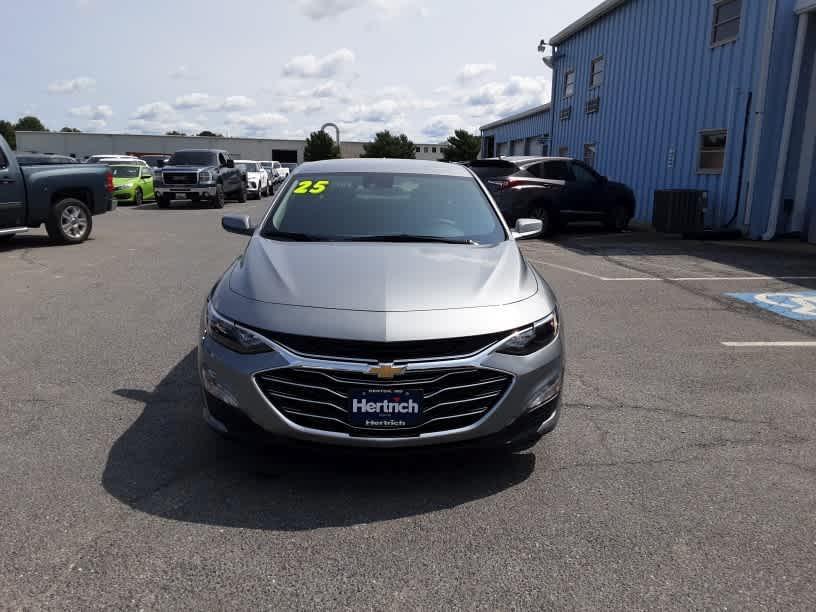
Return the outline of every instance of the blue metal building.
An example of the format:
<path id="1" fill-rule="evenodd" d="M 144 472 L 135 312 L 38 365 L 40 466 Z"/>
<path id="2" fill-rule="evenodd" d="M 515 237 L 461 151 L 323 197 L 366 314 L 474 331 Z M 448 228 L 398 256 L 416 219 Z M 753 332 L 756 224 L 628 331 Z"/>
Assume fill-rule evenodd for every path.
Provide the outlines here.
<path id="1" fill-rule="evenodd" d="M 631 185 L 637 196 L 636 220 L 650 222 L 655 189 L 685 188 L 706 190 L 710 195 L 706 223 L 711 228 L 738 227 L 752 237 L 768 239 L 792 231 L 816 237 L 816 0 L 608 0 L 552 38 L 545 62 L 553 68 L 552 110 L 549 114 L 552 153 L 586 159 L 602 173 Z M 527 137 L 515 123 L 497 127 L 518 141 Z"/>
<path id="2" fill-rule="evenodd" d="M 480 128 L 482 135 L 482 157 L 487 157 L 513 155 L 550 155 L 549 145 L 551 124 L 550 117 L 550 104 L 545 104 L 485 125 Z"/>

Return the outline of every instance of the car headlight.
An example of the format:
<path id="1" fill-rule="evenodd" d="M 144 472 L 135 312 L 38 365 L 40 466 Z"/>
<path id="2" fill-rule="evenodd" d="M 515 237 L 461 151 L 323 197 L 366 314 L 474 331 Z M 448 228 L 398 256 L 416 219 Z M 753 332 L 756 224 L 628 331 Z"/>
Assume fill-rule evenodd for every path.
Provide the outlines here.
<path id="1" fill-rule="evenodd" d="M 273 350 L 262 336 L 253 331 L 241 326 L 219 314 L 213 307 L 211 302 L 207 304 L 204 333 L 223 346 L 239 353 L 248 354 L 254 354 L 268 352 Z"/>
<path id="2" fill-rule="evenodd" d="M 213 178 L 213 176 L 211 172 L 207 171 L 203 171 L 199 172 L 199 181 L 202 183 L 208 183 L 212 182 Z"/>
<path id="3" fill-rule="evenodd" d="M 556 310 L 551 315 L 532 324 L 516 331 L 515 335 L 508 340 L 497 349 L 498 353 L 514 355 L 527 355 L 543 348 L 548 345 L 554 340 L 558 333 L 558 316 Z"/>

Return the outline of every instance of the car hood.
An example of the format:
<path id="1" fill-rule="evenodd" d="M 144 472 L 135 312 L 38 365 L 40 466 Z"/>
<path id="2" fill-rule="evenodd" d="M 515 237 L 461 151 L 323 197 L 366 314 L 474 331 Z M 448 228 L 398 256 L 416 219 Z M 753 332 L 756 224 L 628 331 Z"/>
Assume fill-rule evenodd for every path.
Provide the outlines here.
<path id="1" fill-rule="evenodd" d="M 525 300 L 538 292 L 538 284 L 514 241 L 507 241 L 491 246 L 430 244 L 358 243 L 308 243 L 277 241 L 255 236 L 229 274 L 229 287 L 235 293 L 252 300 L 283 305 L 345 310 L 392 312 L 470 308 L 501 305 Z"/>
<path id="2" fill-rule="evenodd" d="M 126 184 L 133 183 L 139 180 L 138 177 L 127 178 L 125 177 L 114 177 L 113 182 L 114 186 L 120 186 Z"/>

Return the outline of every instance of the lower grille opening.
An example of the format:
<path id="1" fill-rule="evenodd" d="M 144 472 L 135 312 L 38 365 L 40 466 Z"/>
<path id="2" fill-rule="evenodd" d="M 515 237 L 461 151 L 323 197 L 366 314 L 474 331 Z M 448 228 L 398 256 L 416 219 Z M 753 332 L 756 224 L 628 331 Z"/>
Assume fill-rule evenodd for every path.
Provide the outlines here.
<path id="1" fill-rule="evenodd" d="M 300 368 L 283 368 L 256 375 L 256 382 L 263 393 L 286 418 L 303 427 L 364 437 L 415 437 L 421 434 L 457 429 L 474 424 L 488 413 L 508 388 L 513 376 L 502 372 L 480 368 L 454 368 L 409 372 L 392 380 L 384 381 L 368 374 Z M 418 391 L 422 393 L 422 412 L 415 426 L 398 428 L 380 427 L 363 427 L 351 425 L 351 395 L 360 390 Z"/>

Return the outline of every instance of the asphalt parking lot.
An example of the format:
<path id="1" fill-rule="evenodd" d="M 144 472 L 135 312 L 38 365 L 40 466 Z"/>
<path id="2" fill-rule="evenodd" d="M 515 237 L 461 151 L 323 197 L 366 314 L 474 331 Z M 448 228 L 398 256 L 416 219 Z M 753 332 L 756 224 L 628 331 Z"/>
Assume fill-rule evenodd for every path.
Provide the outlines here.
<path id="1" fill-rule="evenodd" d="M 84 246 L 54 247 L 39 230 L 0 247 L 0 330 L 0 466 L 0 603 L 9 608 L 368 609 L 653 608 L 816 609 L 816 345 L 816 321 L 790 319 L 726 294 L 735 293 L 790 293 L 816 290 L 815 253 L 795 250 L 783 256 L 755 245 L 660 240 L 649 234 L 573 230 L 551 241 L 528 241 L 523 248 L 559 295 L 569 351 L 564 412 L 558 429 L 530 452 L 506 458 L 480 455 L 378 457 L 285 452 L 231 444 L 212 435 L 201 420 L 193 351 L 201 306 L 213 283 L 246 242 L 220 230 L 220 215 L 244 210 L 259 217 L 269 200 L 214 210 L 189 206 L 164 211 L 150 204 L 94 218 L 94 235 Z"/>

